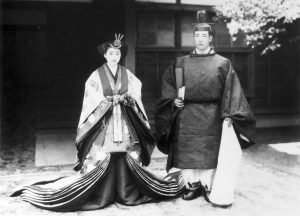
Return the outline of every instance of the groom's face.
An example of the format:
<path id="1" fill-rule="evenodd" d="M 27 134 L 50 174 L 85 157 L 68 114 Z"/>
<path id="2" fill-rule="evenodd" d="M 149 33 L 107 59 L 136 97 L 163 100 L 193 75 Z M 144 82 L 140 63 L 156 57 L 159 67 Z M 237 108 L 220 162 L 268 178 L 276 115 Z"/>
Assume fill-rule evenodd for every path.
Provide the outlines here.
<path id="1" fill-rule="evenodd" d="M 195 45 L 198 50 L 206 50 L 209 46 L 209 45 L 212 40 L 212 36 L 208 34 L 210 33 L 207 31 L 195 31 L 194 34 L 194 41 Z"/>

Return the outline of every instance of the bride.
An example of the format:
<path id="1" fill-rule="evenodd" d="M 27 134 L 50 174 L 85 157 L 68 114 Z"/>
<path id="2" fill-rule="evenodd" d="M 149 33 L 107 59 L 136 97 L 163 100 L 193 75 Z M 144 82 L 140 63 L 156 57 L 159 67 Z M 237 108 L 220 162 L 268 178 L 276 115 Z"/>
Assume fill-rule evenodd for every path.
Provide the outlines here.
<path id="1" fill-rule="evenodd" d="M 21 196 L 22 200 L 26 201 L 38 207 L 54 211 L 68 211 L 89 210 L 102 208 L 114 202 L 126 205 L 136 205 L 165 198 L 176 197 L 184 191 L 184 184 L 182 179 L 175 181 L 160 179 L 153 174 L 141 167 L 149 165 L 154 143 L 147 117 L 141 99 L 141 81 L 126 68 L 119 64 L 120 59 L 126 55 L 127 47 L 122 41 L 123 35 L 116 35 L 114 40 L 105 42 L 98 47 L 98 52 L 107 60 L 104 64 L 92 73 L 86 82 L 82 110 L 78 126 L 76 139 L 77 159 L 74 169 L 78 173 L 73 176 L 60 178 L 55 180 L 39 182 L 16 191 L 12 196 Z"/>

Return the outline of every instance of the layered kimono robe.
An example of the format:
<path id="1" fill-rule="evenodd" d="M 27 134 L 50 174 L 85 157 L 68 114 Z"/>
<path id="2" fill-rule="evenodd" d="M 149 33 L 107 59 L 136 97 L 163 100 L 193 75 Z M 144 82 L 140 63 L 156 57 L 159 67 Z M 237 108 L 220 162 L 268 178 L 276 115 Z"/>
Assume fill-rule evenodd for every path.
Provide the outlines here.
<path id="1" fill-rule="evenodd" d="M 149 164 L 152 151 L 154 147 L 154 142 L 141 99 L 141 82 L 128 70 L 124 67 L 119 65 L 115 77 L 111 72 L 108 66 L 104 65 L 92 73 L 86 82 L 83 106 L 79 122 L 76 139 L 77 155 L 77 161 L 74 168 L 77 174 L 73 176 L 38 183 L 25 187 L 15 192 L 12 196 L 20 195 L 23 200 L 42 208 L 55 211 L 65 211 L 90 210 L 104 207 L 111 203 L 116 202 L 127 205 L 135 205 L 159 199 L 179 196 L 184 189 L 183 181 L 165 180 L 158 177 L 141 167 L 141 164 L 145 166 Z M 115 95 L 123 95 L 124 99 L 120 103 L 114 104 L 110 97 Z"/>
<path id="2" fill-rule="evenodd" d="M 141 101 L 141 82 L 129 71 L 125 67 L 119 66 L 114 77 L 108 66 L 105 64 L 93 73 L 86 82 L 82 110 L 78 126 L 76 141 L 77 153 L 77 162 L 74 169 L 78 170 L 82 168 L 83 162 L 86 156 L 92 157 L 86 153 L 94 148 L 98 148 L 99 152 L 105 153 L 110 152 L 126 152 L 130 153 L 134 152 L 146 167 L 149 164 L 151 155 L 154 147 L 154 143 L 142 102 Z M 110 101 L 106 98 L 115 95 L 124 95 L 128 95 L 123 104 L 112 105 L 112 101 Z M 139 143 L 138 135 L 144 141 Z M 138 129 L 140 133 L 136 133 Z"/>
<path id="3" fill-rule="evenodd" d="M 167 171 L 173 167 L 184 169 L 190 169 L 211 170 L 216 168 L 218 159 L 223 120 L 227 117 L 233 120 L 233 125 L 236 132 L 242 148 L 252 145 L 254 143 L 252 138 L 255 127 L 255 122 L 254 117 L 245 97 L 237 75 L 232 67 L 230 60 L 212 52 L 206 55 L 193 54 L 176 58 L 174 63 L 168 67 L 163 76 L 162 85 L 162 97 L 159 99 L 156 116 L 157 145 L 160 150 L 168 155 Z M 181 111 L 174 105 L 174 101 L 177 97 L 177 87 L 175 71 L 179 69 L 183 72 L 183 86 L 185 86 L 184 107 Z"/>

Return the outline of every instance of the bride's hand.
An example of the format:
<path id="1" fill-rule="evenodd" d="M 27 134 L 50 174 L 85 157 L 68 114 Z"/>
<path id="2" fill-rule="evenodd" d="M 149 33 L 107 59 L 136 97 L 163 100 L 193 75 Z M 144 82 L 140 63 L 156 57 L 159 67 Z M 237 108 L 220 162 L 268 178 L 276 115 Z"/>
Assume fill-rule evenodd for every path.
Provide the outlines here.
<path id="1" fill-rule="evenodd" d="M 113 98 L 113 105 L 117 105 L 120 101 L 120 95 L 114 95 Z"/>

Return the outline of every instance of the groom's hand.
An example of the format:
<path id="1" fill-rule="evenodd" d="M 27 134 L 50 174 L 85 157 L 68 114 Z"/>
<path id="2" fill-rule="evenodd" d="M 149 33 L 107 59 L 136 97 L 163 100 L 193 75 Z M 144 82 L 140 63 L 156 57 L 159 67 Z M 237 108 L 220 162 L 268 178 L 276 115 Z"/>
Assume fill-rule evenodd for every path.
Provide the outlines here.
<path id="1" fill-rule="evenodd" d="M 175 99 L 174 102 L 175 106 L 179 108 L 179 109 L 183 109 L 184 107 L 184 101 L 181 99 Z"/>

